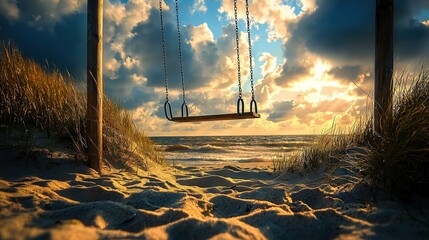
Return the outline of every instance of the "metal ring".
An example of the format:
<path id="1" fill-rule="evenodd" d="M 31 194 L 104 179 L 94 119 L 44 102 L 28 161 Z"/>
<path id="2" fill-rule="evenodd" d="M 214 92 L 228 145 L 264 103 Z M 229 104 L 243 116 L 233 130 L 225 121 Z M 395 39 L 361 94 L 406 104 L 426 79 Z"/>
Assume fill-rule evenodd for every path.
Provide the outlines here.
<path id="1" fill-rule="evenodd" d="M 243 115 L 244 113 L 244 102 L 242 98 L 240 97 L 237 102 L 237 114 L 239 115 Z M 241 106 L 241 113 L 240 110 L 240 104 Z"/>
<path id="2" fill-rule="evenodd" d="M 170 121 L 172 120 L 173 116 L 172 112 L 171 105 L 168 100 L 164 103 L 164 111 L 166 118 Z M 167 110 L 168 107 L 168 112 Z M 170 115 L 167 114 L 169 113 Z"/>
<path id="3" fill-rule="evenodd" d="M 257 103 L 256 100 L 252 99 L 250 103 L 250 112 L 254 113 L 253 112 L 253 104 L 255 107 L 255 113 L 258 113 Z"/>
<path id="4" fill-rule="evenodd" d="M 182 117 L 188 117 L 188 107 L 186 103 L 187 102 L 183 102 L 181 108 L 181 113 Z M 184 109 L 186 113 L 186 116 L 184 116 Z"/>

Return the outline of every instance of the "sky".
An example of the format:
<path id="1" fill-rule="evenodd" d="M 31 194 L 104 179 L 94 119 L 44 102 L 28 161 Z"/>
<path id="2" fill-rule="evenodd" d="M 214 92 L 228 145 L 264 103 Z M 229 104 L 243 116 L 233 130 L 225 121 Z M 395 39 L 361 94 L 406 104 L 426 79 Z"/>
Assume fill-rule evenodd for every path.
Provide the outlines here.
<path id="1" fill-rule="evenodd" d="M 248 111 L 251 98 L 250 80 L 250 61 L 254 69 L 255 96 L 261 118 L 256 120 L 225 121 L 194 123 L 174 123 L 166 120 L 164 114 L 165 90 L 158 0 L 104 0 L 103 53 L 103 77 L 105 93 L 131 113 L 137 126 L 150 136 L 311 134 L 320 133 L 334 124 L 347 128 L 372 111 L 370 104 L 373 93 L 375 0 L 248 0 L 251 24 L 252 62 L 249 58 L 244 0 L 238 0 L 239 34 L 241 78 L 246 111 Z M 233 0 L 180 0 L 179 8 L 186 100 L 191 115 L 226 113 L 235 113 L 238 94 L 237 67 Z M 0 39 L 13 42 L 24 54 L 43 65 L 47 62 L 74 76 L 77 82 L 86 82 L 86 0 L 1 0 L 0 5 Z M 395 70 L 407 69 L 412 75 L 427 60 L 429 52 L 429 0 L 395 0 Z M 181 103 L 181 90 L 175 6 L 173 0 L 163 0 L 164 17 L 169 87 L 169 97 L 175 117 L 179 115 Z"/>

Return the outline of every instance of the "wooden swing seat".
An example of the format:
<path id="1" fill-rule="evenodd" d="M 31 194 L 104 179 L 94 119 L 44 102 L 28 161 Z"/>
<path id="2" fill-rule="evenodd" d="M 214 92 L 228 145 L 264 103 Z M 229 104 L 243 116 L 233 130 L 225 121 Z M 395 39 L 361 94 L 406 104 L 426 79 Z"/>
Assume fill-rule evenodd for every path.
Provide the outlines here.
<path id="1" fill-rule="evenodd" d="M 195 122 L 210 121 L 231 120 L 252 119 L 256 118 L 260 118 L 260 114 L 252 112 L 246 112 L 241 115 L 239 115 L 236 113 L 225 114 L 205 115 L 198 116 L 178 117 L 173 117 L 170 121 L 177 122 Z"/>

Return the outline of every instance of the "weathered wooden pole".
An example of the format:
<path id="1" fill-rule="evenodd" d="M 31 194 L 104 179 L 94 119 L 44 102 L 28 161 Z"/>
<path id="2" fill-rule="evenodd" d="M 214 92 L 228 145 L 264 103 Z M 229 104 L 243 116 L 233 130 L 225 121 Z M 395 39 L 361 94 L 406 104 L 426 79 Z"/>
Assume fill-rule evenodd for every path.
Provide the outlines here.
<path id="1" fill-rule="evenodd" d="M 383 127 L 384 117 L 391 113 L 389 109 L 391 107 L 392 89 L 393 61 L 394 15 L 394 0 L 376 0 L 376 21 L 375 28 L 376 32 L 375 37 L 375 68 L 374 105 L 374 129 L 378 134 Z"/>
<path id="2" fill-rule="evenodd" d="M 103 13 L 103 0 L 88 0 L 87 7 L 87 117 L 87 137 L 88 147 L 87 152 L 88 162 L 88 166 L 101 173 L 102 169 L 103 148 L 102 135 L 102 104 L 103 92 L 102 69 L 102 55 L 103 47 L 102 43 Z"/>

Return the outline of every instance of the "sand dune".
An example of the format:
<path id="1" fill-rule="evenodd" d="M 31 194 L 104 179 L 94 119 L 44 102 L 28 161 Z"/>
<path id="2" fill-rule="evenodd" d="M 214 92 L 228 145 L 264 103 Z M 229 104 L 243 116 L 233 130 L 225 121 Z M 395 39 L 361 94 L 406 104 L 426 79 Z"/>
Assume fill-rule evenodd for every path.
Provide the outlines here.
<path id="1" fill-rule="evenodd" d="M 153 167 L 149 173 L 134 174 L 121 171 L 112 171 L 108 174 L 100 176 L 65 153 L 52 153 L 45 150 L 36 151 L 23 156 L 12 150 L 1 150 L 0 175 L 0 239 L 93 239 L 97 238 L 138 239 L 345 239 L 353 238 L 376 239 L 427 239 L 429 235 L 427 209 L 422 206 L 412 206 L 398 203 L 380 194 L 375 196 L 355 175 L 352 168 L 340 168 L 329 175 L 323 172 L 301 174 L 293 173 L 274 174 L 267 168 L 246 168 L 238 166 L 225 166 L 177 167 L 166 169 Z"/>

